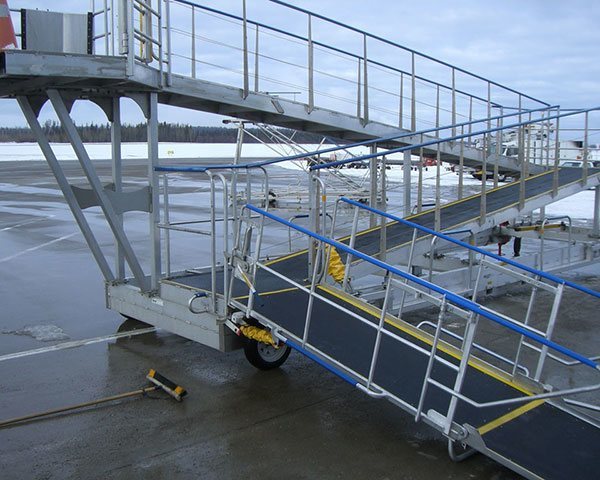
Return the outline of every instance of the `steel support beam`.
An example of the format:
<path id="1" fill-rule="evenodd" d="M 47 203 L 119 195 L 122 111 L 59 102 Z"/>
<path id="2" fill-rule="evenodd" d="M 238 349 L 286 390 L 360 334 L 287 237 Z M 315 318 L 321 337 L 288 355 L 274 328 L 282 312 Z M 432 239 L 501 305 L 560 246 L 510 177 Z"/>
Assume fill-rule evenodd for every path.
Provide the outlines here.
<path id="1" fill-rule="evenodd" d="M 64 173 L 57 159 L 30 103 L 28 97 L 17 97 L 18 102 L 29 125 L 34 134 L 51 170 L 53 173 L 69 207 L 106 281 L 111 282 L 115 280 L 113 273 L 92 231 Z"/>
<path id="2" fill-rule="evenodd" d="M 122 138 L 120 104 L 120 97 L 114 97 L 112 100 L 111 137 L 112 161 L 112 175 L 115 193 L 119 194 L 122 193 L 122 165 L 121 144 Z M 116 256 L 115 260 L 116 274 L 119 281 L 125 279 L 125 264 L 123 252 L 118 241 L 115 241 Z M 117 214 L 119 224 L 123 229 L 123 214 Z"/>
<path id="3" fill-rule="evenodd" d="M 153 92 L 148 94 L 148 105 L 149 105 L 147 121 L 148 161 L 148 181 L 151 188 L 151 211 L 149 215 L 150 248 L 151 262 L 151 283 L 150 287 L 154 292 L 158 289 L 161 272 L 161 244 L 160 237 L 161 233 L 158 226 L 160 222 L 160 212 L 158 175 L 155 169 L 159 164 L 158 137 L 158 97 L 157 93 Z"/>
<path id="4" fill-rule="evenodd" d="M 47 92 L 48 96 L 86 176 L 91 187 L 97 196 L 100 206 L 116 240 L 120 245 L 123 251 L 124 256 L 139 286 L 143 290 L 148 290 L 148 282 L 135 253 L 121 225 L 120 225 L 118 216 L 103 187 L 81 139 L 71 118 L 64 102 L 60 94 L 57 90 L 49 89 Z"/>

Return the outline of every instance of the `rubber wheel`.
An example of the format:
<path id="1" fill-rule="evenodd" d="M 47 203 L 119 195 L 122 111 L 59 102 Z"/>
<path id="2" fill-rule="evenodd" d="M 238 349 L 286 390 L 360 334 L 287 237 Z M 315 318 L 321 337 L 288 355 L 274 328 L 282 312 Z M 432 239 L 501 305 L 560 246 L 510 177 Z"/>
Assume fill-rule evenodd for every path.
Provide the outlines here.
<path id="1" fill-rule="evenodd" d="M 261 370 L 270 370 L 280 367 L 287 359 L 291 351 L 290 347 L 286 345 L 283 345 L 278 348 L 253 340 L 248 339 L 244 346 L 244 351 L 246 358 L 251 365 Z"/>

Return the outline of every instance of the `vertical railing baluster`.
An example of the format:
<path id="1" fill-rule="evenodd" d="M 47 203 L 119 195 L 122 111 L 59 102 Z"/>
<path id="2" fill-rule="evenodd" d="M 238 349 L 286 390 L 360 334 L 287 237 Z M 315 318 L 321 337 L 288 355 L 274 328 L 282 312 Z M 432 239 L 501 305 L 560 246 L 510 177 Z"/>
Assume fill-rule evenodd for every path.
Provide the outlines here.
<path id="1" fill-rule="evenodd" d="M 417 211 L 419 214 L 422 210 L 423 202 L 423 165 L 424 151 L 423 147 L 420 147 L 419 152 L 418 174 L 417 193 Z M 420 139 L 420 143 L 423 143 L 423 134 L 421 134 Z"/>
<path id="2" fill-rule="evenodd" d="M 520 165 L 519 197 L 519 211 L 523 210 L 525 203 L 525 184 L 527 172 L 525 163 L 526 163 L 524 147 L 524 126 L 518 126 L 518 161 Z M 522 97 L 520 94 L 519 97 L 518 105 L 519 111 L 519 123 L 523 122 L 522 121 Z"/>
<path id="3" fill-rule="evenodd" d="M 363 37 L 363 90 L 364 88 L 363 99 L 364 104 L 363 111 L 363 119 L 365 126 L 369 121 L 369 104 L 368 81 L 368 67 L 367 44 L 367 36 L 366 33 Z"/>
<path id="4" fill-rule="evenodd" d="M 584 115 L 584 128 L 583 151 L 583 160 L 582 177 L 581 182 L 583 186 L 587 182 L 588 174 L 588 167 L 589 145 L 589 112 L 586 111 Z"/>
<path id="5" fill-rule="evenodd" d="M 260 26 L 256 25 L 255 48 L 255 55 L 254 76 L 254 91 L 259 93 L 259 27 Z"/>
<path id="6" fill-rule="evenodd" d="M 191 33 L 191 68 L 192 78 L 196 78 L 196 19 L 195 21 L 196 10 L 194 6 L 191 7 L 192 12 L 191 19 L 192 26 Z"/>
<path id="7" fill-rule="evenodd" d="M 436 179 L 435 202 L 434 224 L 434 228 L 437 232 L 441 230 L 441 145 L 438 141 L 436 145 Z M 440 128 L 440 88 L 438 84 L 436 91 L 436 115 L 435 120 L 436 124 L 436 128 Z M 440 131 L 436 129 L 436 138 L 440 139 Z"/>
<path id="8" fill-rule="evenodd" d="M 357 112 L 356 116 L 359 121 L 361 119 L 362 111 L 362 104 L 361 106 L 362 98 L 362 83 L 361 74 L 362 76 L 361 67 L 361 58 L 357 58 L 357 103 L 356 101 L 357 108 Z"/>
<path id="9" fill-rule="evenodd" d="M 393 275 L 389 270 L 386 274 L 385 293 L 377 330 L 376 338 L 373 350 L 367 382 L 367 388 L 370 388 L 373 381 L 374 376 L 380 350 L 382 333 L 385 325 L 385 321 L 387 314 L 388 306 L 392 290 L 391 281 L 393 279 Z"/>
<path id="10" fill-rule="evenodd" d="M 559 182 L 559 173 L 560 151 L 560 118 L 556 118 L 555 135 L 554 161 L 553 178 L 552 196 L 555 198 L 558 192 Z M 557 115 L 560 115 L 560 109 L 557 109 Z"/>
<path id="11" fill-rule="evenodd" d="M 457 118 L 456 105 L 456 75 L 455 68 L 452 68 L 452 124 L 453 125 L 452 132 L 452 136 L 456 136 L 456 131 L 457 133 L 456 126 L 455 128 Z"/>
<path id="12" fill-rule="evenodd" d="M 416 126 L 417 122 L 416 115 L 416 87 L 415 54 L 413 51 L 412 56 L 412 60 L 411 83 L 411 131 L 416 131 Z"/>
<path id="13" fill-rule="evenodd" d="M 166 31 L 167 57 L 168 62 L 167 65 L 167 85 L 170 86 L 172 85 L 172 69 L 173 63 L 172 48 L 171 25 L 171 12 L 170 8 L 171 0 L 165 0 Z M 162 45 L 162 39 L 161 42 Z"/>
<path id="14" fill-rule="evenodd" d="M 463 188 L 464 182 L 463 178 L 464 172 L 464 139 L 460 139 L 459 156 L 459 168 L 458 191 L 458 200 L 463 199 Z M 461 135 L 464 135 L 464 124 L 461 128 Z"/>
<path id="15" fill-rule="evenodd" d="M 400 76 L 400 86 L 399 107 L 399 128 L 403 130 L 403 106 L 404 86 L 403 77 L 404 75 L 401 71 Z"/>
<path id="16" fill-rule="evenodd" d="M 242 0 L 243 12 L 243 98 L 246 99 L 249 94 L 249 74 L 248 51 L 248 46 L 247 23 L 247 13 L 246 0 Z"/>
<path id="17" fill-rule="evenodd" d="M 308 83 L 308 112 L 311 113 L 314 108 L 314 49 L 312 37 L 312 17 L 309 13 L 308 18 Z"/>

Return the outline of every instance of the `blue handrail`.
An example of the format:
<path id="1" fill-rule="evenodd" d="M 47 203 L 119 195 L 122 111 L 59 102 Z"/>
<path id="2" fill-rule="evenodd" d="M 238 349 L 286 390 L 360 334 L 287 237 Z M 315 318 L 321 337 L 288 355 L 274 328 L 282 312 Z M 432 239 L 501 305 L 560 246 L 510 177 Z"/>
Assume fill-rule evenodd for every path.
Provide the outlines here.
<path id="1" fill-rule="evenodd" d="M 559 284 L 563 284 L 577 290 L 600 299 L 600 292 L 596 291 L 559 277 L 520 263 L 508 258 L 504 257 L 498 255 L 449 236 L 418 224 L 402 218 L 360 203 L 342 196 L 340 200 L 344 202 L 382 216 L 397 222 L 419 230 L 431 235 L 439 237 L 449 242 L 465 248 L 472 251 L 502 262 Z"/>
<path id="2" fill-rule="evenodd" d="M 155 171 L 170 172 L 193 172 L 202 173 L 208 170 L 231 169 L 251 169 L 279 163 L 285 161 L 291 161 L 306 158 L 313 156 L 326 154 L 361 146 L 366 146 L 393 140 L 398 140 L 402 138 L 438 132 L 454 128 L 458 128 L 479 123 L 532 113 L 550 110 L 558 108 L 558 104 L 553 106 L 545 107 L 499 115 L 487 118 L 468 121 L 446 126 L 430 128 L 413 132 L 405 132 L 343 145 L 279 158 L 271 160 L 267 160 L 242 164 L 220 164 L 204 166 L 180 167 L 159 166 L 155 167 Z M 331 166 L 331 163 L 325 164 Z M 351 161 L 354 161 L 355 156 Z"/>
<path id="3" fill-rule="evenodd" d="M 588 358 L 526 329 L 514 324 L 499 316 L 484 309 L 478 304 L 443 288 L 397 268 L 354 249 L 338 241 L 325 237 L 250 204 L 246 204 L 245 208 L 291 228 L 334 247 L 339 250 L 370 263 L 391 273 L 444 296 L 449 301 L 458 306 L 490 320 L 515 332 L 561 353 L 566 356 L 597 370 L 600 370 L 600 365 Z"/>
<path id="4" fill-rule="evenodd" d="M 391 149 L 382 152 L 378 152 L 348 159 L 342 160 L 311 166 L 310 170 L 316 170 L 339 166 L 347 163 L 365 161 L 374 158 L 395 153 L 400 153 L 434 145 L 463 139 L 475 136 L 487 134 L 508 129 L 512 129 L 526 125 L 557 119 L 593 111 L 600 110 L 600 107 L 593 107 L 595 108 L 576 110 L 571 112 L 548 116 L 544 118 L 532 119 L 499 127 L 495 127 L 464 134 L 456 135 L 449 137 L 431 140 L 424 142 Z"/>

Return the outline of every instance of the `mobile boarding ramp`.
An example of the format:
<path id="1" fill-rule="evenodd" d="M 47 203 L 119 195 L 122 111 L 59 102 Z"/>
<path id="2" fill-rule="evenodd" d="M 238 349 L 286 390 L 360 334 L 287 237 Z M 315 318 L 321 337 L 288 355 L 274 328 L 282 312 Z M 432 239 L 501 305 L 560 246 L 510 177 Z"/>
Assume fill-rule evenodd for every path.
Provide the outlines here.
<path id="1" fill-rule="evenodd" d="M 474 451 L 479 451 L 528 478 L 595 478 L 600 428 L 598 420 L 568 405 L 573 402 L 593 413 L 599 407 L 572 399 L 575 395 L 592 394 L 595 399 L 600 385 L 599 357 L 590 358 L 553 341 L 563 290 L 568 287 L 599 300 L 599 293 L 464 244 L 478 255 L 478 282 L 484 269 L 491 268 L 516 276 L 531 289 L 531 300 L 523 321 L 481 305 L 475 295 L 469 300 L 337 241 L 321 236 L 252 205 L 247 205 L 247 210 L 262 217 L 244 222 L 247 227 L 258 230 L 255 249 L 232 259 L 242 286 L 230 300 L 242 313 L 232 317 L 238 328 L 257 320 L 271 331 L 274 343 L 280 342 L 303 353 L 355 387 L 375 398 L 386 399 L 444 434 L 448 439 L 449 455 L 456 460 L 464 458 Z M 283 224 L 311 238 L 315 245 L 314 260 L 310 279 L 299 278 L 294 269 L 294 256 L 268 262 L 260 261 L 261 240 L 266 223 Z M 339 255 L 360 259 L 382 270 L 386 294 L 380 308 L 366 303 L 338 288 L 352 273 L 337 270 L 332 258 Z M 396 295 L 420 296 L 438 311 L 433 333 L 428 333 L 403 320 L 401 310 L 396 316 L 390 313 L 391 298 Z M 569 383 L 552 387 L 546 383 L 548 376 L 573 368 L 589 369 L 585 385 L 574 387 Z M 512 342 L 510 346 L 499 350 L 479 344 L 480 332 L 489 324 Z M 532 322 L 536 293 L 544 291 L 551 297 L 549 315 L 543 325 Z"/>

